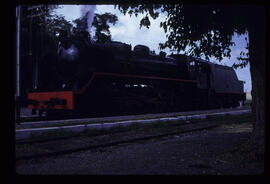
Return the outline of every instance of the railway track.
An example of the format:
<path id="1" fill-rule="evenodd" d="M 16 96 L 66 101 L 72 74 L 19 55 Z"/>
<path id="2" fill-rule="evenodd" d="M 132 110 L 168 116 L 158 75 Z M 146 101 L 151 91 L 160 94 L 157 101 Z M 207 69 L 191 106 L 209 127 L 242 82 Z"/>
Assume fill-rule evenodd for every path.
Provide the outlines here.
<path id="1" fill-rule="evenodd" d="M 143 141 L 176 135 L 180 135 L 186 133 L 191 133 L 197 131 L 205 130 L 217 127 L 221 125 L 220 121 L 216 121 L 212 119 L 213 120 L 194 120 L 189 121 L 189 123 L 181 121 L 182 122 L 171 122 L 167 124 L 162 124 L 154 123 L 150 125 L 142 125 L 147 127 L 140 129 L 141 124 L 136 128 L 132 127 L 112 132 L 111 131 L 100 133 L 101 134 L 82 136 L 78 135 L 70 137 L 60 137 L 60 138 L 26 142 L 27 141 L 16 141 L 16 147 L 31 147 L 32 150 L 40 150 L 44 149 L 47 151 L 42 151 L 38 153 L 34 151 L 35 153 L 16 154 L 16 161 L 34 159 L 69 154 L 81 151 L 95 150 L 100 148 L 103 149 L 113 146 L 116 146 L 129 143 L 133 143 Z M 67 145 L 63 148 L 59 148 L 58 145 Z M 49 147 L 55 147 L 51 150 L 45 149 Z M 84 144 L 79 144 L 80 140 Z M 73 144 L 75 140 L 77 144 Z"/>

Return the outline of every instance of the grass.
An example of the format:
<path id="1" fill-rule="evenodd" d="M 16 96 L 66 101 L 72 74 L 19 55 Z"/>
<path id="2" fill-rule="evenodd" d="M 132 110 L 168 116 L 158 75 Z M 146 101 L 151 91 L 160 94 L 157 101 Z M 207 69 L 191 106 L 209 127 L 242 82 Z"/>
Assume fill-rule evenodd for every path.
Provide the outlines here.
<path id="1" fill-rule="evenodd" d="M 52 130 L 43 132 L 40 134 L 31 134 L 29 138 L 26 139 L 26 141 L 37 141 L 41 140 L 54 139 L 63 137 L 74 136 L 78 135 L 79 134 L 70 130 L 65 130 L 59 129 L 57 130 Z"/>
<path id="2" fill-rule="evenodd" d="M 240 122 L 251 121 L 255 121 L 256 117 L 252 114 L 248 113 L 250 114 L 246 114 L 230 115 L 231 114 L 219 115 L 207 116 L 207 120 L 210 121 L 214 121 L 218 120 L 220 122 L 228 122 L 233 123 Z"/>

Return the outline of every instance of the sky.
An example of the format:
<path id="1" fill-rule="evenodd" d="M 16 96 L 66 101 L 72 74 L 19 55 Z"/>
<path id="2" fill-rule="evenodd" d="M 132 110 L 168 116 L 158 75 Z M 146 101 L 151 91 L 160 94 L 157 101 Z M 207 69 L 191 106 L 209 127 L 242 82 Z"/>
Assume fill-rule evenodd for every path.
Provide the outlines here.
<path id="1" fill-rule="evenodd" d="M 150 17 L 151 24 L 149 28 L 143 27 L 140 30 L 140 20 L 145 15 L 139 14 L 136 18 L 134 15 L 130 17 L 129 13 L 125 15 L 119 12 L 119 10 L 114 8 L 114 5 L 97 5 L 95 12 L 100 14 L 108 12 L 114 14 L 118 17 L 118 21 L 115 25 L 111 25 L 110 30 L 112 37 L 112 41 L 119 41 L 124 43 L 131 44 L 132 48 L 137 45 L 140 44 L 148 46 L 150 50 L 154 50 L 157 54 L 161 51 L 158 49 L 159 43 L 162 43 L 166 41 L 166 36 L 162 28 L 159 27 L 161 21 L 165 20 L 165 15 L 160 14 L 158 18 L 154 20 Z M 233 41 L 236 45 L 231 47 L 231 58 L 225 58 L 220 62 L 210 57 L 210 61 L 220 64 L 230 66 L 234 63 L 238 63 L 236 58 L 240 56 L 240 52 L 245 50 L 246 44 L 245 35 L 233 35 Z M 55 11 L 58 14 L 62 14 L 66 20 L 71 21 L 80 17 L 81 15 L 80 5 L 61 5 L 59 9 Z M 245 68 L 241 69 L 242 68 L 235 69 L 237 76 L 239 80 L 245 81 L 244 88 L 245 92 L 251 92 L 251 84 L 250 69 L 249 64 Z M 171 53 L 169 49 L 164 50 L 167 54 Z"/>

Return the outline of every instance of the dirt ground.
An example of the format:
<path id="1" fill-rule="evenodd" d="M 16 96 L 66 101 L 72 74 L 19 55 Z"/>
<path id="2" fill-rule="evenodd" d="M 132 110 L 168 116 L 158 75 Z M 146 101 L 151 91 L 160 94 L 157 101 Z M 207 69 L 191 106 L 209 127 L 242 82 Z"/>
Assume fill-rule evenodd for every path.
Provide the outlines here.
<path id="1" fill-rule="evenodd" d="M 214 129 L 165 137 L 157 139 L 126 144 L 93 150 L 77 152 L 75 153 L 52 157 L 20 161 L 16 162 L 16 173 L 24 175 L 102 175 L 259 175 L 264 173 L 264 160 L 258 160 L 253 157 L 249 143 L 252 129 L 251 123 L 245 123 L 241 124 L 236 124 L 224 125 Z"/>

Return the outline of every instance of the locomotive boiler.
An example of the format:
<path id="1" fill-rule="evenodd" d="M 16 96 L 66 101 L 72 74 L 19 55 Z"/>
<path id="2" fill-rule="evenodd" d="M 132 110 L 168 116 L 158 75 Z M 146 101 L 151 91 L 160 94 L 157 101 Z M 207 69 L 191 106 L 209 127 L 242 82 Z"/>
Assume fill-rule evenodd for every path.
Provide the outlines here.
<path id="1" fill-rule="evenodd" d="M 245 101 L 245 94 L 243 91 L 243 81 L 238 80 L 237 76 L 232 67 L 224 66 L 216 64 L 200 59 L 194 58 L 179 54 L 173 54 L 168 56 L 163 52 L 157 55 L 150 51 L 148 47 L 143 45 L 136 45 L 132 51 L 131 45 L 113 41 L 102 44 L 91 42 L 86 32 L 82 34 L 81 38 L 70 38 L 66 35 L 61 34 L 61 41 L 56 55 L 43 60 L 39 90 L 28 93 L 28 99 L 32 102 L 28 107 L 34 110 L 38 110 L 41 115 L 45 110 L 48 116 L 59 114 L 84 114 L 96 116 L 161 112 L 177 111 L 238 106 L 240 101 Z"/>

